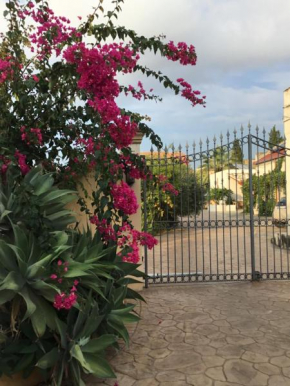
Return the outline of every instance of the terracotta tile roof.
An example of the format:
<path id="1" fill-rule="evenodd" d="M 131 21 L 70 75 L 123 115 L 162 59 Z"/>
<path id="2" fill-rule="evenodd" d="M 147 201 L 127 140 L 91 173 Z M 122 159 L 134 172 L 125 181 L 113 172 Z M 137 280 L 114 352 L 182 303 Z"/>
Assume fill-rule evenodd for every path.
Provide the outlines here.
<path id="1" fill-rule="evenodd" d="M 281 149 L 280 151 L 275 151 L 269 154 L 268 154 L 254 162 L 254 163 L 252 164 L 257 165 L 268 162 L 275 160 L 279 158 L 281 158 L 285 156 L 285 149 Z"/>

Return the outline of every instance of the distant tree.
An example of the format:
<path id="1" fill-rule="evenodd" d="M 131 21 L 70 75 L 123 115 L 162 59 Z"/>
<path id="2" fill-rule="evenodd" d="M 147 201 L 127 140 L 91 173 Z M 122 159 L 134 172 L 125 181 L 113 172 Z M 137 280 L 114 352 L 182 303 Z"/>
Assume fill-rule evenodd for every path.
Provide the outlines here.
<path id="1" fill-rule="evenodd" d="M 233 164 L 242 164 L 243 162 L 243 153 L 241 145 L 239 140 L 237 139 L 235 139 L 233 143 L 233 147 L 231 152 L 231 156 L 230 159 Z"/>
<path id="2" fill-rule="evenodd" d="M 214 150 L 214 154 L 211 156 L 204 155 L 203 160 L 203 166 L 202 164 L 203 169 L 218 172 L 227 169 L 229 169 L 230 162 L 231 160 L 229 156 L 228 151 L 223 147 L 218 147 Z"/>
<path id="3" fill-rule="evenodd" d="M 271 130 L 270 129 L 269 136 L 269 146 L 271 149 L 276 145 L 280 144 L 284 139 L 279 130 L 277 130 L 275 124 Z"/>

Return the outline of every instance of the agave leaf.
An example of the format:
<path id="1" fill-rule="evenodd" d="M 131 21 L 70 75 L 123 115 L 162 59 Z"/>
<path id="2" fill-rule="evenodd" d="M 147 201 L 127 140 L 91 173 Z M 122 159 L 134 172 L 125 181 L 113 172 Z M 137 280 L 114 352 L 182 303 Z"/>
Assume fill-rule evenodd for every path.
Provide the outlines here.
<path id="1" fill-rule="evenodd" d="M 117 332 L 120 337 L 122 337 L 128 348 L 129 342 L 129 336 L 128 332 L 123 323 L 120 323 L 119 320 L 116 322 L 116 318 L 110 315 L 109 315 L 107 320 L 108 320 L 107 322 L 110 327 Z"/>
<path id="2" fill-rule="evenodd" d="M 13 372 L 15 372 L 16 373 L 33 366 L 34 355 L 33 353 L 22 356 L 21 358 L 17 363 L 15 367 L 13 368 Z"/>
<path id="3" fill-rule="evenodd" d="M 1 215 L 0 220 L 2 220 L 11 213 L 12 213 L 12 211 L 5 209 L 3 205 L 0 202 L 0 211 Z"/>
<path id="4" fill-rule="evenodd" d="M 46 299 L 51 302 L 53 302 L 55 297 L 59 292 L 60 294 L 60 289 L 52 284 L 49 284 L 44 281 L 40 280 L 36 280 L 38 281 L 32 281 L 29 283 L 32 288 L 38 293 Z"/>
<path id="5" fill-rule="evenodd" d="M 82 347 L 82 352 L 85 353 L 96 353 L 104 350 L 108 347 L 115 343 L 117 340 L 117 336 L 112 334 L 105 334 L 100 337 L 95 339 L 91 339 L 88 343 L 83 346 Z"/>
<path id="6" fill-rule="evenodd" d="M 12 223 L 12 226 L 14 234 L 15 240 L 15 245 L 22 251 L 21 255 L 22 253 L 21 259 L 24 259 L 24 262 L 26 257 L 28 258 L 29 254 L 29 245 L 27 236 L 25 232 L 19 226 Z"/>
<path id="7" fill-rule="evenodd" d="M 44 334 L 46 330 L 46 320 L 45 316 L 40 308 L 36 308 L 35 312 L 31 315 L 31 320 L 34 331 L 37 337 L 42 337 Z"/>
<path id="8" fill-rule="evenodd" d="M 15 256 L 16 256 L 19 268 L 19 270 L 24 277 L 28 269 L 27 268 L 26 257 L 24 251 L 17 247 L 17 246 L 10 244 L 8 244 L 9 248 L 11 248 L 15 254 Z"/>
<path id="9" fill-rule="evenodd" d="M 11 290 L 15 292 L 18 292 L 22 290 L 24 285 L 25 285 L 26 281 L 20 274 L 20 273 L 12 271 L 13 272 L 9 272 L 5 279 L 2 281 L 1 285 L 0 290 Z"/>
<path id="10" fill-rule="evenodd" d="M 116 378 L 115 374 L 108 363 L 102 356 L 89 353 L 85 353 L 83 356 L 86 363 L 88 367 L 83 366 L 91 373 L 97 377 L 102 378 Z"/>
<path id="11" fill-rule="evenodd" d="M 73 217 L 74 212 L 70 210 L 60 210 L 62 211 L 58 211 L 49 215 L 45 215 L 47 216 L 45 217 L 51 221 L 53 221 L 58 220 L 63 217 L 68 217 L 69 215 L 72 219 Z"/>
<path id="12" fill-rule="evenodd" d="M 55 346 L 51 351 L 47 353 L 41 358 L 40 358 L 36 364 L 36 367 L 38 367 L 45 370 L 47 369 L 51 369 L 57 362 L 59 358 L 59 353 L 57 348 Z"/>
<path id="13" fill-rule="evenodd" d="M 1 290 L 0 288 L 0 305 L 4 304 L 9 301 L 15 296 L 15 292 L 11 290 Z"/>
<path id="14" fill-rule="evenodd" d="M 23 321 L 27 319 L 29 317 L 35 312 L 36 308 L 36 304 L 32 301 L 30 292 L 29 291 L 27 287 L 26 286 L 22 288 L 21 292 L 19 292 L 19 295 L 22 296 L 26 303 L 27 309 L 26 313 L 24 316 Z"/>
<path id="15" fill-rule="evenodd" d="M 61 338 L 61 347 L 64 349 L 66 349 L 68 343 L 66 333 L 66 324 L 62 321 L 59 319 L 57 315 L 55 315 L 55 318 L 54 318 L 57 330 Z"/>
<path id="16" fill-rule="evenodd" d="M 9 271 L 17 271 L 18 268 L 16 263 L 15 254 L 4 240 L 0 240 L 0 264 L 4 267 Z"/>
<path id="17" fill-rule="evenodd" d="M 46 174 L 44 175 L 39 175 L 39 178 L 32 182 L 31 183 L 34 187 L 34 194 L 38 196 L 44 193 L 52 187 L 54 183 L 54 180 L 51 174 Z"/>
<path id="18" fill-rule="evenodd" d="M 69 190 L 64 190 L 55 189 L 55 190 L 45 193 L 40 196 L 39 197 L 41 205 L 46 205 L 55 201 L 58 202 L 60 202 L 61 201 L 63 196 L 67 196 L 69 195 L 75 198 L 77 197 L 76 194 L 76 192 Z"/>
<path id="19" fill-rule="evenodd" d="M 73 377 L 74 383 L 75 386 L 85 386 L 85 383 L 82 381 L 81 376 L 81 367 L 79 363 L 76 359 L 73 358 L 70 362 L 69 365 L 72 377 Z"/>
<path id="20" fill-rule="evenodd" d="M 86 361 L 83 354 L 81 349 L 79 345 L 75 344 L 71 349 L 70 351 L 70 355 L 78 361 L 84 369 L 88 370 L 91 374 L 93 372 L 89 365 Z"/>
<path id="21" fill-rule="evenodd" d="M 123 315 L 128 313 L 132 311 L 135 307 L 135 305 L 127 305 L 121 308 L 112 310 L 111 313 L 112 314 L 119 315 Z"/>

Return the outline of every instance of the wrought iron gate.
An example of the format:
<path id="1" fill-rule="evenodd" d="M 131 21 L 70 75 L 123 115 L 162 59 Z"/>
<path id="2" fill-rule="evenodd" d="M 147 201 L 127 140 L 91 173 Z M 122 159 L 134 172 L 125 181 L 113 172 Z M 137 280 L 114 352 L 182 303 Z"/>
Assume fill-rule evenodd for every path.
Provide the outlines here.
<path id="1" fill-rule="evenodd" d="M 225 139 L 221 136 L 218 141 L 214 137 L 212 147 L 207 139 L 206 143 L 193 144 L 192 148 L 187 145 L 184 152 L 180 145 L 177 150 L 173 145 L 163 150 L 151 151 L 145 155 L 147 164 L 154 176 L 158 176 L 158 182 L 154 179 L 143 183 L 143 219 L 144 230 L 153 234 L 158 240 L 158 245 L 151 250 L 145 249 L 144 254 L 147 277 L 146 284 L 217 281 L 273 279 L 289 279 L 290 221 L 287 214 L 287 165 L 290 172 L 290 151 L 285 147 L 285 143 L 271 144 L 265 138 L 266 134 L 264 129 L 260 139 L 258 128 L 254 134 L 246 134 L 241 128 L 241 135 L 238 139 L 236 130 L 232 139 L 228 133 Z"/>

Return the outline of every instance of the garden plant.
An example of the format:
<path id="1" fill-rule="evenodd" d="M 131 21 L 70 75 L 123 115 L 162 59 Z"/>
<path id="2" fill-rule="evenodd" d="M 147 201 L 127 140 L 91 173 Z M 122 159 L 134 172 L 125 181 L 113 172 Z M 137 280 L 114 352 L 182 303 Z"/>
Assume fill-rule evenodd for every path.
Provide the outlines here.
<path id="1" fill-rule="evenodd" d="M 87 18 L 75 26 L 65 17 L 56 15 L 47 2 L 42 0 L 21 1 L 8 0 L 4 14 L 8 29 L 0 38 L 0 321 L 0 378 L 21 372 L 26 378 L 37 368 L 49 384 L 83 386 L 86 373 L 102 378 L 116 377 L 105 357 L 107 347 L 118 349 L 121 338 L 128 344 L 129 336 L 125 324 L 140 320 L 134 309 L 136 300 L 142 300 L 141 296 L 127 286 L 136 280 L 131 278 L 144 275 L 138 269 L 140 246 L 153 247 L 157 242 L 151 235 L 133 228 L 129 217 L 137 211 L 138 205 L 133 189 L 123 180 L 124 173 L 134 179 L 147 179 L 161 183 L 163 189 L 175 194 L 172 185 L 150 172 L 142 158 L 129 149 L 134 137 L 140 131 L 160 149 L 162 142 L 147 125 L 147 117 L 124 109 L 117 104 L 117 98 L 121 93 L 139 100 L 160 99 L 151 92 L 146 92 L 140 81 L 136 86 L 119 84 L 118 74 L 138 73 L 158 81 L 165 87 L 184 97 L 193 105 L 204 105 L 205 98 L 181 77 L 175 82 L 161 72 L 152 70 L 140 64 L 140 58 L 149 50 L 181 65 L 195 65 L 197 59 L 194 46 L 183 43 L 166 42 L 162 36 L 145 38 L 130 30 L 113 24 L 121 10 L 122 0 L 114 0 L 105 11 L 101 0 Z M 82 233 L 67 204 L 76 200 L 90 220 L 92 226 Z M 95 182 L 93 194 L 85 200 L 77 193 L 82 186 L 82 177 L 92 175 Z"/>

